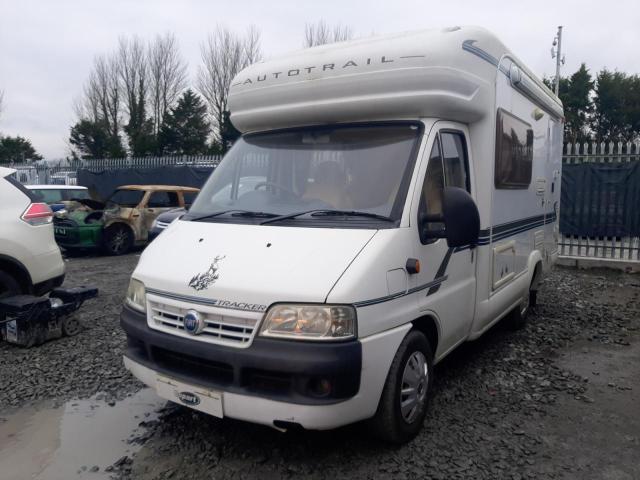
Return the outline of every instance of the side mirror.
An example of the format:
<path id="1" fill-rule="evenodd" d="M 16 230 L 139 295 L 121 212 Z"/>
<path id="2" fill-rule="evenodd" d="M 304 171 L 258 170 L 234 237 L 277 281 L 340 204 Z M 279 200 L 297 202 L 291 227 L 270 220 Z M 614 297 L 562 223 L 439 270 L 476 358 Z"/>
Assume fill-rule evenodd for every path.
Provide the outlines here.
<path id="1" fill-rule="evenodd" d="M 442 199 L 443 215 L 427 215 L 420 219 L 421 236 L 423 239 L 434 238 L 446 238 L 449 247 L 454 248 L 469 245 L 476 245 L 479 237 L 480 225 L 479 211 L 473 199 L 466 190 L 455 187 L 444 187 Z M 443 222 L 445 227 L 444 230 L 427 230 L 427 222 Z"/>

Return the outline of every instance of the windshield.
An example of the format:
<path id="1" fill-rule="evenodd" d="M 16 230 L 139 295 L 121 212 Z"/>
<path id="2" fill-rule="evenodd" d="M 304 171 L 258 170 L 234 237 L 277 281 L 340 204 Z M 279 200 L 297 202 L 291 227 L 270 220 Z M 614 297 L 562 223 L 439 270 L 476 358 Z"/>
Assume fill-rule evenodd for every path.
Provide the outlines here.
<path id="1" fill-rule="evenodd" d="M 376 218 L 353 215 L 364 212 L 400 220 L 409 181 L 415 160 L 420 129 L 416 123 L 400 123 L 360 126 L 318 127 L 248 135 L 239 139 L 205 184 L 185 219 L 202 220 L 208 215 L 219 214 L 206 220 L 242 223 L 263 221 L 265 215 L 278 216 L 323 209 L 350 212 L 343 221 L 374 223 Z M 336 222 L 336 215 L 324 216 L 303 215 L 286 219 L 287 225 L 300 222 Z"/>
<path id="2" fill-rule="evenodd" d="M 137 207 L 140 202 L 144 196 L 145 192 L 141 190 L 132 190 L 120 189 L 115 191 L 107 201 L 106 204 L 107 208 L 111 208 L 119 206 L 122 207 Z"/>

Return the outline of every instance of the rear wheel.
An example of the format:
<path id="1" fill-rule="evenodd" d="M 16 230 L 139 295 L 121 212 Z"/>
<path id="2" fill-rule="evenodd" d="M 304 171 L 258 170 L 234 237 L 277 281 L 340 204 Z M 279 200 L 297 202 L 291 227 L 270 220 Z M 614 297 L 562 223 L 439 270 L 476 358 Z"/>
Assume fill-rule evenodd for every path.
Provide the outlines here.
<path id="1" fill-rule="evenodd" d="M 508 327 L 513 330 L 519 330 L 525 327 L 527 321 L 527 317 L 531 307 L 535 305 L 536 297 L 535 292 L 530 287 L 528 291 L 523 297 L 519 306 L 517 307 L 508 315 L 507 320 Z"/>
<path id="2" fill-rule="evenodd" d="M 16 279 L 12 276 L 4 271 L 0 271 L 0 298 L 5 298 L 22 293 L 22 289 L 20 285 Z"/>
<path id="3" fill-rule="evenodd" d="M 429 343 L 423 333 L 413 329 L 406 336 L 397 351 L 389 371 L 376 414 L 370 421 L 372 430 L 379 438 L 392 443 L 404 443 L 416 436 L 421 429 L 426 415 L 428 399 L 433 379 L 433 356 Z"/>
<path id="4" fill-rule="evenodd" d="M 116 224 L 107 228 L 104 234 L 104 247 L 107 252 L 112 255 L 121 255 L 129 252 L 133 245 L 133 234 L 131 230 L 128 226 L 121 224 Z"/>

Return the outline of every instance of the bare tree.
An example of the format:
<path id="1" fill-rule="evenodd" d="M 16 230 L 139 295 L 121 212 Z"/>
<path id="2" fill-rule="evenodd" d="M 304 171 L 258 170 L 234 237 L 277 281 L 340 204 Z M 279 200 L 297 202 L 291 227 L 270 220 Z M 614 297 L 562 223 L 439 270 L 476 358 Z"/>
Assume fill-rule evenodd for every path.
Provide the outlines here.
<path id="1" fill-rule="evenodd" d="M 351 27 L 341 24 L 337 24 L 332 27 L 327 24 L 323 19 L 314 24 L 305 24 L 305 37 L 303 45 L 306 48 L 326 44 L 349 40 L 353 38 L 353 32 Z"/>
<path id="2" fill-rule="evenodd" d="M 146 117 L 145 105 L 148 93 L 148 70 L 146 53 L 144 44 L 140 38 L 134 36 L 131 40 L 124 37 L 119 38 L 119 44 L 117 54 L 118 67 L 123 95 L 124 95 L 124 103 L 129 119 L 129 123 L 139 123 L 144 121 Z"/>
<path id="3" fill-rule="evenodd" d="M 128 138 L 129 153 L 134 156 L 143 156 L 154 151 L 154 142 L 151 122 L 148 117 L 147 104 L 150 95 L 149 88 L 149 71 L 147 50 L 143 41 L 135 36 L 130 39 L 120 37 L 117 57 L 122 91 L 124 98 L 124 106 L 129 118 L 124 128 Z"/>
<path id="4" fill-rule="evenodd" d="M 95 56 L 90 75 L 84 85 L 82 95 L 74 100 L 74 109 L 77 116 L 77 121 L 71 128 L 70 143 L 74 145 L 73 153 L 83 152 L 83 143 L 86 148 L 85 137 L 101 138 L 100 143 L 106 148 L 101 155 L 115 157 L 127 155 L 122 145 L 120 133 L 122 129 L 123 105 L 121 78 L 121 70 L 118 55 L 116 54 Z"/>
<path id="5" fill-rule="evenodd" d="M 222 26 L 218 26 L 201 46 L 201 53 L 202 63 L 198 69 L 197 88 L 207 102 L 216 132 L 216 138 L 220 141 L 220 129 L 224 122 L 224 117 L 227 110 L 228 91 L 234 77 L 243 69 L 251 64 L 261 60 L 262 56 L 260 44 L 260 33 L 255 27 L 251 26 L 244 36 L 240 36 Z"/>
<path id="6" fill-rule="evenodd" d="M 122 115 L 122 108 L 120 78 L 120 66 L 116 56 L 99 55 L 95 57 L 92 71 L 84 87 L 82 97 L 75 102 L 74 109 L 78 118 L 103 123 L 106 127 L 109 134 L 116 137 L 120 130 L 120 122 Z"/>
<path id="7" fill-rule="evenodd" d="M 180 53 L 176 37 L 169 32 L 162 36 L 158 35 L 148 48 L 147 57 L 149 72 L 150 99 L 153 121 L 153 133 L 157 135 L 168 111 L 175 103 L 187 83 L 187 66 Z"/>

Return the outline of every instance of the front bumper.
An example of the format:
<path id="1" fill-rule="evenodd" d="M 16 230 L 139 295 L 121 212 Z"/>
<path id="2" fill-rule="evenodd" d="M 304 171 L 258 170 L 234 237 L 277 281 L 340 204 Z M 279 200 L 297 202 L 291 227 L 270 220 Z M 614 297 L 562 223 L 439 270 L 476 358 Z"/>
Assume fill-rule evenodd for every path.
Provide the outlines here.
<path id="1" fill-rule="evenodd" d="M 127 333 L 128 343 L 124 358 L 125 367 L 135 376 L 151 388 L 158 390 L 158 375 L 164 375 L 194 386 L 208 387 L 222 393 L 223 416 L 270 426 L 282 426 L 279 422 L 298 425 L 311 430 L 325 430 L 335 428 L 369 418 L 375 414 L 391 363 L 400 344 L 411 326 L 407 324 L 352 342 L 319 345 L 308 342 L 287 341 L 255 338 L 251 346 L 245 349 L 218 346 L 189 340 L 150 329 L 144 315 L 124 307 L 120 323 Z M 310 399 L 291 390 L 271 392 L 259 389 L 270 383 L 251 384 L 250 375 L 252 365 L 259 371 L 269 367 L 273 373 L 293 373 L 303 379 L 323 373 L 339 372 L 351 387 L 341 392 L 349 398 L 342 399 Z M 159 349 L 176 353 L 178 359 L 191 360 L 195 354 L 196 363 L 180 362 L 169 365 L 158 363 L 153 354 Z M 218 379 L 206 379 L 206 374 L 219 375 L 215 362 L 231 362 L 233 375 L 223 386 Z M 213 360 L 203 372 L 200 368 L 203 354 L 205 359 Z M 343 352 L 331 348 L 342 345 Z M 318 351 L 315 347 L 330 347 Z"/>
<path id="2" fill-rule="evenodd" d="M 362 366 L 362 349 L 360 341 L 321 343 L 279 340 L 256 337 L 249 348 L 237 348 L 200 342 L 154 330 L 148 326 L 146 316 L 125 306 L 121 315 L 121 324 L 127 335 L 127 347 L 125 355 L 128 359 L 155 371 L 187 383 L 221 391 L 302 405 L 327 405 L 337 403 L 355 396 L 359 391 Z M 321 387 L 327 382 L 331 385 L 329 392 Z"/>
<path id="3" fill-rule="evenodd" d="M 94 226 L 58 226 L 54 225 L 54 234 L 56 242 L 61 246 L 68 248 L 92 248 L 99 247 L 102 242 L 102 225 Z"/>

